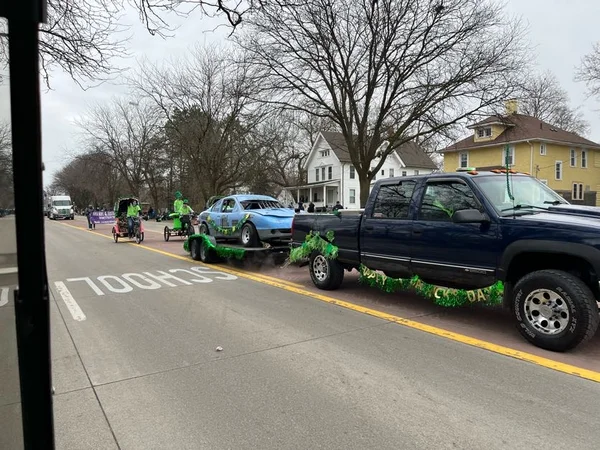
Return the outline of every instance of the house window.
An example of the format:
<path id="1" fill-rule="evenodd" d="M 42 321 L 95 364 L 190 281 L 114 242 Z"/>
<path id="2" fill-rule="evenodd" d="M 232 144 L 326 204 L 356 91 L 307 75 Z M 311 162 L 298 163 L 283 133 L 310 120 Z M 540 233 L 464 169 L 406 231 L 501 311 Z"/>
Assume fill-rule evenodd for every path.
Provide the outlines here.
<path id="1" fill-rule="evenodd" d="M 389 175 L 389 177 L 394 177 L 394 168 L 390 168 L 388 171 Z"/>
<path id="2" fill-rule="evenodd" d="M 329 150 L 324 150 L 320 152 L 321 156 L 322 157 L 326 157 L 330 155 Z"/>
<path id="3" fill-rule="evenodd" d="M 491 127 L 488 127 L 484 128 L 479 128 L 477 131 L 479 139 L 480 138 L 486 137 L 490 137 L 492 136 L 492 132 Z"/>
<path id="4" fill-rule="evenodd" d="M 546 179 L 539 179 L 539 181 L 543 184 L 548 185 L 548 180 Z"/>
<path id="5" fill-rule="evenodd" d="M 587 150 L 582 150 L 581 153 L 581 167 L 583 168 L 587 168 Z"/>
<path id="6" fill-rule="evenodd" d="M 556 161 L 555 164 L 555 180 L 562 180 L 563 172 L 563 162 L 561 161 Z"/>
<path id="7" fill-rule="evenodd" d="M 574 149 L 570 149 L 570 166 L 572 167 L 576 167 L 577 163 L 577 157 L 576 150 Z"/>
<path id="8" fill-rule="evenodd" d="M 407 176 L 407 171 L 402 171 L 402 176 Z"/>
<path id="9" fill-rule="evenodd" d="M 581 183 L 573 183 L 572 194 L 572 200 L 582 200 L 584 199 L 583 188 L 583 184 Z"/>
<path id="10" fill-rule="evenodd" d="M 502 149 L 502 166 L 506 166 L 507 164 L 510 166 L 514 166 L 515 164 L 515 147 L 511 145 L 511 146 L 508 147 L 508 155 L 505 148 Z"/>
<path id="11" fill-rule="evenodd" d="M 469 163 L 468 152 L 462 152 L 460 153 L 459 154 L 459 167 L 462 168 L 467 168 Z"/>
<path id="12" fill-rule="evenodd" d="M 328 179 L 331 180 L 332 178 L 332 166 L 329 166 L 328 169 Z"/>
<path id="13" fill-rule="evenodd" d="M 322 167 L 321 170 L 321 175 L 322 175 L 321 177 L 324 182 L 326 178 L 325 177 L 325 167 Z"/>
<path id="14" fill-rule="evenodd" d="M 381 175 L 384 176 L 385 175 L 385 171 L 383 168 L 381 171 Z"/>
<path id="15" fill-rule="evenodd" d="M 414 170 L 414 175 L 419 175 L 419 170 Z"/>
<path id="16" fill-rule="evenodd" d="M 540 155 L 545 156 L 547 153 L 546 145 L 545 143 L 541 143 L 540 146 Z"/>
<path id="17" fill-rule="evenodd" d="M 356 202 L 356 190 L 354 189 L 349 189 L 349 203 L 351 204 L 355 204 Z"/>
<path id="18" fill-rule="evenodd" d="M 354 166 L 350 166 L 349 178 L 351 179 L 355 179 L 355 168 Z"/>
<path id="19" fill-rule="evenodd" d="M 320 181 L 319 176 L 319 168 L 316 168 L 315 170 L 316 178 L 316 182 L 319 182 Z"/>

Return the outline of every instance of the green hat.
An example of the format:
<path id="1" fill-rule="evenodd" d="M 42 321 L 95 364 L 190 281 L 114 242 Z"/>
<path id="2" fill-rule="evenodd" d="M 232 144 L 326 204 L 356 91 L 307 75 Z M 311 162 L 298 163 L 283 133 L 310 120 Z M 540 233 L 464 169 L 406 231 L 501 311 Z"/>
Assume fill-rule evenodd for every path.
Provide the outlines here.
<path id="1" fill-rule="evenodd" d="M 185 204 L 187 204 L 188 203 L 188 199 L 184 199 L 183 202 Z"/>
<path id="2" fill-rule="evenodd" d="M 182 197 L 182 193 L 180 191 L 176 191 L 175 196 L 177 198 L 178 198 Z"/>

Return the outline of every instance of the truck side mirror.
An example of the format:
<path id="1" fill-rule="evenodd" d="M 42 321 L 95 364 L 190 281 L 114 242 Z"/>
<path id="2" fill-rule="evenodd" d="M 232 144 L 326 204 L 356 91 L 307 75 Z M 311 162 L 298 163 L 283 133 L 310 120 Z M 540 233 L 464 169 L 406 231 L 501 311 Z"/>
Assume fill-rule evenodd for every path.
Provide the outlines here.
<path id="1" fill-rule="evenodd" d="M 467 209 L 454 212 L 452 219 L 454 223 L 486 223 L 490 221 L 487 215 L 476 209 Z"/>

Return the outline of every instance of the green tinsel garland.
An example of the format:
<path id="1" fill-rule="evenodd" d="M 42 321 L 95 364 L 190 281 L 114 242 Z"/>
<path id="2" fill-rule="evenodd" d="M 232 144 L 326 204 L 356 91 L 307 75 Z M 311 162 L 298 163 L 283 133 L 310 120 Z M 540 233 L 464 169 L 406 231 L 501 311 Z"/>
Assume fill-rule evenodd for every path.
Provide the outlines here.
<path id="1" fill-rule="evenodd" d="M 216 224 L 212 218 L 209 215 L 206 220 L 209 225 L 219 233 L 223 235 L 228 236 L 233 235 L 236 231 L 240 230 L 244 223 L 248 221 L 251 216 L 250 214 L 246 214 L 237 224 L 231 227 L 222 227 Z"/>
<path id="2" fill-rule="evenodd" d="M 472 303 L 480 302 L 486 305 L 498 305 L 502 304 L 503 295 L 504 289 L 503 284 L 500 280 L 493 285 L 485 288 L 473 290 L 453 289 L 434 285 L 424 282 L 416 275 L 409 279 L 393 278 L 377 272 L 361 265 L 359 269 L 360 273 L 360 277 L 359 281 L 372 287 L 377 287 L 386 292 L 394 292 L 400 290 L 412 290 L 420 295 L 433 300 L 436 305 L 447 307 L 457 307 Z"/>
<path id="3" fill-rule="evenodd" d="M 300 247 L 297 247 L 291 250 L 288 260 L 291 263 L 297 262 L 303 259 L 308 258 L 313 251 L 319 251 L 324 256 L 329 259 L 336 259 L 338 255 L 338 247 L 330 243 L 334 240 L 333 231 L 326 232 L 326 239 L 322 238 L 319 232 L 315 232 L 311 231 L 306 235 L 305 240 Z"/>
<path id="4" fill-rule="evenodd" d="M 203 240 L 205 245 L 216 252 L 217 256 L 224 258 L 234 258 L 239 260 L 243 258 L 245 254 L 245 249 L 239 248 L 228 247 L 219 245 L 215 245 L 205 234 L 194 234 L 186 239 L 184 242 L 184 250 L 189 253 L 190 249 L 190 243 L 192 239 L 199 239 Z"/>
<path id="5" fill-rule="evenodd" d="M 401 290 L 412 290 L 422 296 L 433 300 L 436 305 L 447 307 L 457 307 L 478 302 L 487 305 L 498 305 L 502 304 L 504 288 L 503 284 L 500 280 L 493 285 L 485 288 L 473 290 L 453 289 L 434 285 L 424 282 L 416 275 L 408 279 L 392 278 L 361 265 L 359 269 L 360 275 L 359 281 L 372 287 L 377 287 L 382 290 L 389 293 Z M 336 259 L 338 255 L 338 247 L 332 244 L 334 237 L 333 231 L 326 232 L 325 239 L 317 232 L 311 231 L 307 235 L 303 244 L 291 250 L 288 260 L 290 264 L 309 257 L 315 249 L 328 259 Z"/>

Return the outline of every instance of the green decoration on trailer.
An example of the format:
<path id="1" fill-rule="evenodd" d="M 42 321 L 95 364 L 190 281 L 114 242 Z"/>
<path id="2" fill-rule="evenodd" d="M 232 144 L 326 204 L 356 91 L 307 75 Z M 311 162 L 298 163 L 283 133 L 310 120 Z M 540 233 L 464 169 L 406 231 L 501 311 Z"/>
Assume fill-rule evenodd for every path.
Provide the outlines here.
<path id="1" fill-rule="evenodd" d="M 205 245 L 210 249 L 214 250 L 217 256 L 224 258 L 234 258 L 240 260 L 245 256 L 245 250 L 241 248 L 228 247 L 219 245 L 214 245 L 208 237 L 204 234 L 195 234 L 185 239 L 183 246 L 186 253 L 191 251 L 190 244 L 192 240 L 199 239 L 203 241 L 203 245 Z"/>

